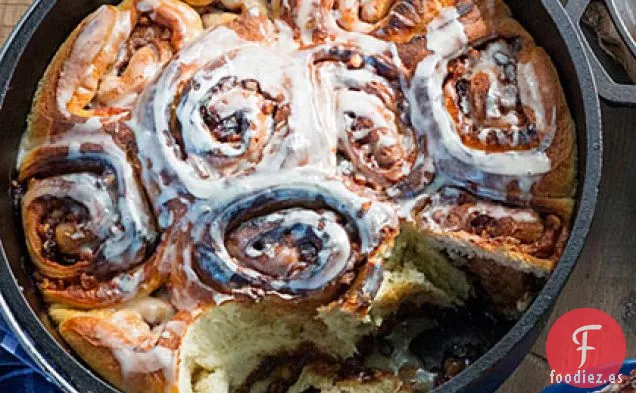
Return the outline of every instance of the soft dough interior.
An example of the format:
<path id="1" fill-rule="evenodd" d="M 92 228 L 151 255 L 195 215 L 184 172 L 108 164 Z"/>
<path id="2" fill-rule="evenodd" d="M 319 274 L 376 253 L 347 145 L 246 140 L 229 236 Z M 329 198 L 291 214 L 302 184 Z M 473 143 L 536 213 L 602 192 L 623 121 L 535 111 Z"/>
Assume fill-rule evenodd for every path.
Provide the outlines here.
<path id="1" fill-rule="evenodd" d="M 266 303 L 258 303 L 244 304 L 231 302 L 208 309 L 193 325 L 186 336 L 181 348 L 181 364 L 182 370 L 180 383 L 182 392 L 225 392 L 237 390 L 266 357 L 294 352 L 304 344 L 311 343 L 318 351 L 331 354 L 344 358 L 353 354 L 355 349 L 353 345 L 358 339 L 355 328 L 350 330 L 349 342 L 335 334 L 330 334 L 326 325 L 316 318 L 316 311 L 301 306 Z"/>
<path id="2" fill-rule="evenodd" d="M 258 392 L 264 383 L 253 383 L 245 390 L 246 381 L 253 379 L 249 376 L 270 357 L 290 355 L 308 350 L 339 363 L 358 354 L 357 344 L 366 336 L 376 334 L 382 327 L 383 323 L 405 305 L 419 305 L 430 304 L 442 307 L 453 307 L 461 304 L 472 294 L 472 287 L 465 273 L 451 264 L 444 254 L 429 246 L 413 228 L 406 226 L 396 241 L 394 247 L 385 254 L 385 270 L 382 284 L 368 312 L 363 315 L 349 312 L 335 304 L 326 306 L 317 304 L 268 301 L 257 303 L 230 302 L 207 308 L 188 330 L 181 349 L 180 376 L 180 392 L 211 393 L 242 391 Z M 394 378 L 379 378 L 363 382 L 344 378 L 336 382 L 328 367 L 306 366 L 289 392 L 304 391 L 303 386 L 307 385 L 324 392 L 384 392 L 399 391 L 401 384 Z"/>

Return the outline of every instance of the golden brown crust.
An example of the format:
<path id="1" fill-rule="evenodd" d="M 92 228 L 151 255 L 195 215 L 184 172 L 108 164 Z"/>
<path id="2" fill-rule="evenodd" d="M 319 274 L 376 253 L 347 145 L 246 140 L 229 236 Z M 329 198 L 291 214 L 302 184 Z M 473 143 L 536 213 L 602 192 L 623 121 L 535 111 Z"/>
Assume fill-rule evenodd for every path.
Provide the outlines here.
<path id="1" fill-rule="evenodd" d="M 58 324 L 61 336 L 78 355 L 105 379 L 123 391 L 137 393 L 153 392 L 162 393 L 166 391 L 166 386 L 171 386 L 177 382 L 167 379 L 166 367 L 172 367 L 172 362 L 176 362 L 176 351 L 180 345 L 182 331 L 191 323 L 191 318 L 186 312 L 171 316 L 170 306 L 157 299 L 150 298 L 116 309 L 106 309 L 83 312 L 65 308 L 54 304 L 51 309 L 51 314 Z M 157 326 L 164 328 L 158 330 Z"/>
<path id="2" fill-rule="evenodd" d="M 478 0 L 477 2 L 488 28 L 490 37 L 521 38 L 521 49 L 519 53 L 519 63 L 532 64 L 536 78 L 544 108 L 555 108 L 556 119 L 552 113 L 547 113 L 548 123 L 553 123 L 556 131 L 553 141 L 547 150 L 547 154 L 551 161 L 552 168 L 550 172 L 542 177 L 539 182 L 534 185 L 532 191 L 534 196 L 538 198 L 573 198 L 576 189 L 577 155 L 574 124 L 557 71 L 551 59 L 544 49 L 537 46 L 534 40 L 524 28 L 514 19 L 507 5 L 501 0 Z"/>
<path id="3" fill-rule="evenodd" d="M 112 384 L 128 392 L 137 393 L 143 393 L 147 392 L 160 393 L 164 391 L 165 379 L 160 371 L 149 373 L 132 373 L 125 376 L 122 372 L 120 362 L 113 354 L 113 346 L 105 342 L 101 337 L 106 337 L 111 340 L 129 345 L 133 345 L 121 331 L 111 324 L 100 319 L 91 317 L 77 317 L 66 320 L 59 328 L 60 333 L 64 339 L 78 355 L 103 377 Z"/>
<path id="4" fill-rule="evenodd" d="M 577 160 L 577 154 L 574 123 L 567 104 L 564 93 L 555 68 L 547 53 L 541 48 L 536 48 L 534 63 L 543 97 L 550 97 L 556 104 L 556 134 L 552 143 L 547 151 L 547 155 L 551 159 L 552 165 L 551 172 L 544 176 L 533 188 L 533 193 L 536 197 L 553 198 L 570 198 L 574 197 L 576 190 Z M 536 64 L 543 64 L 543 67 L 537 67 Z"/>
<path id="5" fill-rule="evenodd" d="M 35 94 L 25 139 L 22 147 L 26 150 L 53 139 L 71 129 L 75 125 L 85 123 L 92 117 L 98 117 L 103 126 L 127 114 L 129 107 L 126 96 L 140 93 L 156 73 L 157 68 L 168 61 L 173 54 L 202 30 L 202 23 L 196 12 L 178 0 L 162 0 L 145 4 L 145 0 L 124 0 L 118 6 L 104 5 L 85 18 L 61 45 L 42 78 Z M 144 10 L 150 6 L 151 21 L 138 10 L 140 3 Z M 148 40 L 154 47 L 154 51 L 148 46 L 139 46 L 140 40 Z M 121 59 L 120 52 L 128 50 L 126 58 Z"/>
<path id="6" fill-rule="evenodd" d="M 59 114 L 56 101 L 57 91 L 57 82 L 59 79 L 59 75 L 78 35 L 86 22 L 85 19 L 69 36 L 58 50 L 39 83 L 32 106 L 28 121 L 28 127 L 26 139 L 27 142 L 24 148 L 28 149 L 53 139 L 55 135 L 61 134 L 69 129 L 74 125 L 70 122 L 65 122 L 59 118 Z"/>
<path id="7" fill-rule="evenodd" d="M 468 259 L 477 258 L 494 261 L 518 270 L 532 273 L 540 277 L 548 276 L 558 261 L 564 250 L 569 234 L 570 223 L 574 205 L 573 200 L 568 198 L 558 199 L 541 198 L 534 201 L 533 209 L 509 207 L 479 200 L 464 193 L 458 197 L 452 196 L 453 202 L 425 208 L 418 216 L 423 225 L 421 231 L 434 239 L 440 246 Z"/>
<path id="8" fill-rule="evenodd" d="M 166 274 L 161 271 L 161 256 L 156 256 L 143 265 L 124 275 L 134 277 L 140 282 L 130 291 L 123 290 L 120 285 L 121 276 L 107 281 L 101 281 L 90 276 L 82 276 L 77 280 L 66 282 L 43 278 L 39 282 L 38 287 L 47 302 L 54 303 L 61 303 L 81 309 L 90 309 L 115 305 L 136 298 L 147 296 L 167 282 Z"/>

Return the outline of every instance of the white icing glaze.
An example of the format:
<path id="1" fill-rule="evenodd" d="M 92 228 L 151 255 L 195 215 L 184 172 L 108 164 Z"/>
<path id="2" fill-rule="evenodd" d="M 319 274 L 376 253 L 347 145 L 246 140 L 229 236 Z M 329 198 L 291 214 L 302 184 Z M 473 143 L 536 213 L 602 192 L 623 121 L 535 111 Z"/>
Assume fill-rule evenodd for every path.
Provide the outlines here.
<path id="1" fill-rule="evenodd" d="M 555 108 L 550 108 L 552 123 L 547 126 L 547 130 L 540 146 L 530 150 L 518 150 L 499 152 L 489 152 L 470 148 L 463 144 L 453 121 L 444 106 L 442 86 L 447 75 L 447 65 L 449 60 L 462 54 L 467 48 L 467 39 L 460 22 L 456 19 L 458 15 L 455 9 L 450 9 L 443 12 L 438 20 L 434 21 L 430 26 L 439 26 L 443 34 L 431 27 L 427 33 L 428 47 L 433 52 L 418 64 L 412 80 L 404 82 L 404 90 L 411 105 L 411 119 L 416 129 L 428 131 L 428 151 L 433 154 L 437 173 L 445 173 L 449 182 L 463 187 L 472 185 L 479 195 L 491 199 L 506 200 L 506 186 L 512 182 L 517 182 L 525 198 L 529 198 L 532 185 L 551 169 L 551 163 L 546 154 L 547 147 L 551 144 L 554 133 Z M 519 89 L 522 103 L 541 114 L 545 114 L 537 88 L 538 84 L 533 74 L 531 64 L 521 64 L 522 74 Z M 483 129 L 480 136 L 485 140 L 493 131 L 499 140 L 506 137 L 501 133 L 491 129 Z M 502 50 L 497 44 L 488 48 L 487 53 L 481 53 L 486 58 L 490 58 L 491 53 Z M 498 98 L 503 95 L 499 85 L 495 83 L 490 94 Z M 514 136 L 512 142 L 518 144 L 518 136 Z M 490 114 L 495 117 L 500 115 L 493 110 Z M 484 62 L 482 66 L 487 67 L 488 62 Z M 505 120 L 512 121 L 508 116 Z"/>
<path id="2" fill-rule="evenodd" d="M 139 144 L 147 148 L 140 153 L 153 163 L 153 168 L 170 168 L 180 180 L 188 191 L 198 198 L 206 198 L 215 188 L 215 182 L 219 175 L 214 173 L 218 170 L 194 153 L 209 152 L 213 147 L 231 154 L 237 154 L 210 139 L 209 133 L 203 126 L 201 119 L 196 113 L 204 95 L 224 78 L 234 76 L 238 80 L 254 80 L 259 82 L 261 91 L 266 92 L 269 96 L 282 98 L 283 104 L 289 106 L 290 114 L 281 130 L 265 130 L 264 133 L 274 133 L 268 147 L 262 153 L 262 158 L 256 167 L 257 171 L 270 172 L 286 167 L 311 164 L 324 170 L 328 173 L 335 170 L 335 157 L 330 154 L 310 154 L 310 150 L 330 152 L 335 149 L 335 141 L 319 128 L 322 122 L 319 111 L 313 98 L 307 56 L 294 57 L 288 54 L 298 48 L 284 33 L 279 39 L 263 44 L 243 40 L 230 29 L 220 27 L 204 35 L 191 46 L 180 53 L 179 57 L 168 67 L 158 82 L 142 101 L 139 111 L 144 116 L 133 119 Z M 166 135 L 155 135 L 170 128 L 167 112 L 180 82 L 191 77 L 181 70 L 186 64 L 195 66 L 200 71 L 191 76 L 200 88 L 184 97 L 176 112 L 182 121 L 182 131 L 186 148 L 191 153 L 184 162 L 175 152 L 174 147 L 165 142 Z M 212 175 L 203 180 L 195 169 L 198 165 Z M 225 64 L 207 72 L 205 68 L 220 60 Z M 250 99 L 240 102 L 241 108 L 247 108 L 249 118 Z M 151 118 L 146 117 L 148 105 L 152 106 Z M 271 127 L 271 121 L 266 121 L 262 127 Z M 173 195 L 166 195 L 165 200 L 169 199 Z M 249 133 L 243 137 L 250 139 Z M 262 66 L 253 67 L 255 63 Z M 282 135 L 291 131 L 290 135 Z M 234 108 L 228 107 L 228 112 Z"/>
<path id="3" fill-rule="evenodd" d="M 116 146 L 109 136 L 101 134 L 88 134 L 81 138 L 82 143 L 103 146 L 104 152 L 95 152 L 81 151 L 77 136 L 71 133 L 53 144 L 48 145 L 44 148 L 67 149 L 67 159 L 69 163 L 85 164 L 90 161 L 105 164 L 106 168 L 113 172 L 115 180 L 111 181 L 106 177 L 88 173 L 78 172 L 46 178 L 38 182 L 36 186 L 29 189 L 22 202 L 26 207 L 38 198 L 52 197 L 60 199 L 70 198 L 87 209 L 90 219 L 86 224 L 86 230 L 102 240 L 97 251 L 100 266 L 97 268 L 103 272 L 119 271 L 124 270 L 140 262 L 145 247 L 156 239 L 156 233 L 141 190 L 135 183 L 136 176 L 124 152 Z M 33 154 L 38 154 L 37 150 Z"/>
<path id="4" fill-rule="evenodd" d="M 346 221 L 352 223 L 360 245 L 360 252 L 367 254 L 378 246 L 383 228 L 396 228 L 398 224 L 391 207 L 354 194 L 341 181 L 325 178 L 323 174 L 306 168 L 285 171 L 285 177 L 277 177 L 266 174 L 255 174 L 246 179 L 226 181 L 223 188 L 227 190 L 226 198 L 202 201 L 190 209 L 189 218 L 195 225 L 191 233 L 191 247 L 183 251 L 183 271 L 191 281 L 197 283 L 199 279 L 191 266 L 193 253 L 213 264 L 217 270 L 213 273 L 223 286 L 238 276 L 249 283 L 255 284 L 261 282 L 261 272 L 243 266 L 230 255 L 225 245 L 228 226 L 233 218 L 241 215 L 257 206 L 261 207 L 286 201 L 293 204 L 307 202 L 318 203 L 345 217 Z M 292 278 L 271 278 L 266 289 L 286 299 L 295 293 L 301 294 L 322 289 L 344 271 L 351 267 L 349 238 L 340 227 L 322 219 L 317 223 L 313 211 L 304 209 L 287 215 L 283 225 L 289 227 L 291 219 L 313 227 L 315 231 L 322 233 L 322 240 L 328 239 L 321 249 L 324 255 L 318 257 L 319 262 L 309 271 L 309 275 L 299 275 Z M 219 303 L 230 299 L 225 296 L 213 294 Z M 248 286 L 234 291 L 252 293 L 252 289 Z M 271 219 L 279 217 L 275 212 L 267 216 Z"/>
<path id="5" fill-rule="evenodd" d="M 147 297 L 145 298 L 137 299 L 127 303 L 124 306 L 126 310 L 131 310 L 141 315 L 144 320 L 150 324 L 156 325 L 165 322 L 173 315 L 174 310 L 170 303 L 155 297 Z M 178 322 L 168 322 L 173 324 Z"/>
<path id="6" fill-rule="evenodd" d="M 427 48 L 432 52 L 419 63 L 411 79 L 404 73 L 395 45 L 358 32 L 348 32 L 339 27 L 333 13 L 310 1 L 302 0 L 294 11 L 297 25 L 307 29 L 318 23 L 329 31 L 327 43 L 311 46 L 294 40 L 292 30 L 279 21 L 273 23 L 256 16 L 262 38 L 257 41 L 246 40 L 229 28 L 222 26 L 206 32 L 180 51 L 155 82 L 145 90 L 127 124 L 134 132 L 139 151 L 143 182 L 149 191 L 161 227 L 179 225 L 187 231 L 189 221 L 194 225 L 193 240 L 201 239 L 206 231 L 217 244 L 223 245 L 223 224 L 219 220 L 230 207 L 264 190 L 281 189 L 281 198 L 295 199 L 294 192 L 333 200 L 327 205 L 339 212 L 345 211 L 358 227 L 364 252 L 370 252 L 378 243 L 383 227 L 397 227 L 396 214 L 409 219 L 412 206 L 423 196 L 421 188 L 402 193 L 398 188 L 387 188 L 387 194 L 399 199 L 397 206 L 358 196 L 338 182 L 342 174 L 355 174 L 362 169 L 355 162 L 337 161 L 335 153 L 339 147 L 351 152 L 353 143 L 368 138 L 371 128 L 353 129 L 351 113 L 370 122 L 375 129 L 386 130 L 376 134 L 375 148 L 388 149 L 397 146 L 421 151 L 413 170 L 436 172 L 435 181 L 424 192 L 430 194 L 447 185 L 477 186 L 476 194 L 493 199 L 505 200 L 506 184 L 516 180 L 525 193 L 540 176 L 551 168 L 543 149 L 494 153 L 469 148 L 463 144 L 442 102 L 448 60 L 463 53 L 469 43 L 455 7 L 444 8 L 427 28 Z M 409 104 L 411 121 L 416 130 L 416 140 L 398 130 L 398 114 L 386 106 L 396 101 L 395 86 L 364 61 L 364 56 L 373 56 L 394 66 Z M 501 84 L 489 69 L 495 57 L 502 61 L 511 56 L 506 45 L 496 42 L 485 48 L 474 72 L 485 72 L 491 81 L 488 99 L 510 108 L 516 104 L 516 92 Z M 543 126 L 556 116 L 546 116 L 532 65 L 520 64 L 519 93 L 522 103 L 536 113 L 538 125 Z M 176 224 L 174 212 L 165 205 L 174 199 L 189 207 L 184 223 Z M 503 114 L 496 104 L 488 105 L 487 117 L 516 121 L 512 113 Z M 161 0 L 145 0 L 137 3 L 138 11 L 151 13 L 161 7 Z M 102 123 L 93 118 L 75 128 L 74 132 L 99 129 Z M 483 128 L 478 138 L 506 138 L 499 129 Z M 361 51 L 346 63 L 333 59 L 327 54 Z M 133 286 L 141 278 L 135 274 L 122 281 L 122 287 Z M 79 145 L 70 143 L 69 160 L 79 153 Z M 128 34 L 131 23 L 122 24 L 117 37 Z M 226 141 L 226 132 L 240 130 L 239 137 Z M 221 121 L 229 121 L 231 129 L 218 129 Z M 434 171 L 426 161 L 429 152 L 436 166 Z M 340 8 L 355 7 L 355 1 L 341 3 Z M 283 119 L 275 117 L 270 106 L 284 114 Z M 405 176 L 412 170 L 405 162 L 401 169 Z M 183 270 L 193 280 L 197 273 Z M 221 259 L 231 262 L 229 255 L 221 255 Z M 133 211 L 124 213 L 140 220 Z M 180 141 L 175 140 L 174 132 L 180 133 Z M 366 214 L 357 217 L 363 206 Z M 175 118 L 179 128 L 173 131 Z M 491 214 L 507 214 L 502 210 Z"/>
<path id="7" fill-rule="evenodd" d="M 146 374 L 161 371 L 166 378 L 167 384 L 166 392 L 175 381 L 176 359 L 174 351 L 162 346 L 156 346 L 144 352 L 138 352 L 124 345 L 114 345 L 112 351 L 120 366 L 124 377 L 137 373 L 142 374 Z"/>
<path id="8" fill-rule="evenodd" d="M 439 56 L 444 59 L 453 57 L 465 49 L 468 41 L 463 26 L 459 20 L 459 14 L 455 7 L 448 7 L 441 10 L 440 15 L 431 22 L 428 27 L 426 37 L 427 47 L 433 54 L 433 56 Z"/>
<path id="9" fill-rule="evenodd" d="M 532 63 L 520 63 L 518 69 L 519 91 L 521 102 L 524 106 L 528 107 L 535 113 L 535 120 L 539 129 L 551 129 L 548 133 L 550 136 L 548 142 L 551 142 L 551 138 L 555 132 L 555 116 L 547 113 L 543 103 L 537 77 Z M 552 122 L 548 123 L 547 115 L 551 115 Z"/>
<path id="10" fill-rule="evenodd" d="M 63 66 L 58 84 L 57 103 L 60 112 L 66 116 L 70 116 L 68 105 L 73 95 L 77 91 L 87 94 L 97 91 L 100 75 L 95 71 L 94 62 L 98 56 L 104 56 L 107 64 L 114 62 L 120 47 L 131 33 L 132 29 L 131 13 L 127 11 L 119 11 L 111 6 L 103 6 L 90 16 L 83 29 L 79 34 L 73 44 L 70 57 Z M 116 14 L 115 20 L 110 19 L 108 14 Z"/>
<path id="11" fill-rule="evenodd" d="M 451 42 L 458 42 L 457 46 L 448 46 L 442 54 L 434 53 L 418 64 L 410 87 L 407 91 L 412 105 L 412 120 L 417 127 L 430 130 L 432 135 L 431 140 L 435 146 L 429 150 L 439 156 L 443 154 L 444 150 L 453 158 L 487 174 L 514 176 L 528 176 L 547 173 L 550 169 L 550 161 L 543 150 L 524 151 L 488 152 L 469 148 L 463 144 L 457 132 L 453 121 L 443 105 L 443 91 L 441 87 L 447 74 L 447 66 L 448 56 L 455 56 L 465 50 L 467 39 L 459 21 L 446 19 L 450 13 L 446 12 L 444 30 L 446 34 L 442 35 L 429 31 L 427 37 L 433 41 L 428 43 L 429 49 L 434 50 L 442 46 L 436 42 L 447 34 L 460 33 L 459 37 L 450 38 Z M 448 28 L 456 24 L 460 26 L 456 28 Z M 422 105 L 431 106 L 425 109 Z M 435 120 L 433 125 L 430 116 Z M 458 16 L 455 10 L 454 15 Z"/>

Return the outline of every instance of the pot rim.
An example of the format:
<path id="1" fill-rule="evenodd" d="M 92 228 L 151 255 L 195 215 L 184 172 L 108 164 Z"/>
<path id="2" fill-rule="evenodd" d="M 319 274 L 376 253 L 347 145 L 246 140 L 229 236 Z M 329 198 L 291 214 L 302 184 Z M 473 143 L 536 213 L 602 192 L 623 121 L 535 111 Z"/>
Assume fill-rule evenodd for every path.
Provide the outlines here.
<path id="1" fill-rule="evenodd" d="M 574 65 L 584 107 L 587 144 L 585 172 L 581 174 L 584 183 L 579 194 L 576 217 L 564 252 L 551 276 L 526 312 L 506 334 L 483 356 L 448 382 L 434 390 L 435 393 L 446 393 L 464 391 L 482 375 L 495 367 L 498 362 L 506 359 L 520 341 L 532 334 L 533 329 L 543 317 L 547 317 L 576 263 L 592 222 L 601 174 L 602 157 L 601 112 L 597 89 L 588 58 L 583 48 L 575 27 L 560 2 L 552 0 L 540 0 L 559 31 Z M 63 372 L 84 372 L 98 384 L 117 392 L 91 370 L 81 364 L 53 338 L 41 322 L 23 295 L 10 267 L 1 240 L 0 242 L 0 279 L 9 285 L 0 287 L 0 311 L 21 344 L 34 361 L 48 373 L 59 387 L 70 393 L 80 393 L 65 376 Z M 23 50 L 42 21 L 58 0 L 35 0 L 10 35 L 0 51 L 0 67 L 3 71 L 0 75 L 0 111 L 10 81 Z M 45 345 L 57 347 L 56 352 L 65 358 L 48 359 L 41 351 Z M 76 369 L 61 366 L 64 361 L 70 361 Z M 10 304 L 6 299 L 7 295 L 18 301 Z M 24 326 L 27 321 L 33 326 Z"/>

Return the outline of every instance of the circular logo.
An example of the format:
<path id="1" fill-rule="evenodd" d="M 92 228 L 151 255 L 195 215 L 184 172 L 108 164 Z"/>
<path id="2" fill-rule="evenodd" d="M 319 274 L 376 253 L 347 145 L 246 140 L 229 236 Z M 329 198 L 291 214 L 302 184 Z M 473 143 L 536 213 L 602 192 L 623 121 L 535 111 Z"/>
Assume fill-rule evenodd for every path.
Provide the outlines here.
<path id="1" fill-rule="evenodd" d="M 546 353 L 551 369 L 551 380 L 556 383 L 563 382 L 578 387 L 589 388 L 612 382 L 621 367 L 626 355 L 626 341 L 622 330 L 618 323 L 608 313 L 592 308 L 584 308 L 571 311 L 560 317 L 555 323 L 549 332 L 546 344 Z"/>

